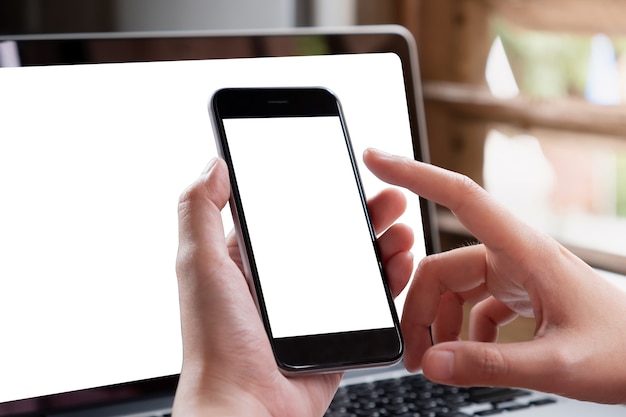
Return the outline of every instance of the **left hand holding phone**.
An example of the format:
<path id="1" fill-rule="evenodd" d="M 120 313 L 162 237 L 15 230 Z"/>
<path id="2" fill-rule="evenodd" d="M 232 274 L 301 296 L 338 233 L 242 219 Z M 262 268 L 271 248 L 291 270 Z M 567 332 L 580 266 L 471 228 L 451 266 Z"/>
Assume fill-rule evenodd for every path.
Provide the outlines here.
<path id="1" fill-rule="evenodd" d="M 232 415 L 276 416 L 280 415 L 321 416 L 328 406 L 339 384 L 342 374 L 328 374 L 292 377 L 286 377 L 278 369 L 265 331 L 242 271 L 237 242 L 233 232 L 225 239 L 220 212 L 229 200 L 230 188 L 226 164 L 220 159 L 212 160 L 203 173 L 181 196 L 178 207 L 179 221 L 179 246 L 176 266 L 178 279 L 183 341 L 183 365 L 174 405 L 174 414 L 179 416 Z M 395 297 L 405 287 L 413 268 L 413 258 L 410 252 L 413 242 L 413 233 L 406 225 L 392 224 L 402 213 L 406 206 L 405 198 L 401 192 L 389 188 L 368 201 L 373 224 L 379 239 L 381 253 L 392 293 Z"/>

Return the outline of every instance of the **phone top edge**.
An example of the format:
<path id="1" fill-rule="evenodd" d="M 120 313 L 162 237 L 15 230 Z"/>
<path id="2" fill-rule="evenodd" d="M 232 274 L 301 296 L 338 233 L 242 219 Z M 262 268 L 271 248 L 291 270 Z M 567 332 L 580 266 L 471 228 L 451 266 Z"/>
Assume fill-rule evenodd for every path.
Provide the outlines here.
<path id="1" fill-rule="evenodd" d="M 338 97 L 327 87 L 230 87 L 217 90 L 211 98 L 211 106 L 216 115 L 221 119 L 244 118 L 287 117 L 334 116 L 339 116 L 341 113 Z"/>

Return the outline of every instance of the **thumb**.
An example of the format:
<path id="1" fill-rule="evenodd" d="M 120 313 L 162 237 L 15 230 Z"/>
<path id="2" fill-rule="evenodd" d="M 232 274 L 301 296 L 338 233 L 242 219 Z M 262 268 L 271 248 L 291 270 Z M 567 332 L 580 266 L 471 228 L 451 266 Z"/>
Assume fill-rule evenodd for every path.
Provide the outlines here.
<path id="1" fill-rule="evenodd" d="M 448 385 L 467 386 L 487 386 L 520 387 L 544 391 L 552 391 L 549 385 L 553 375 L 558 371 L 558 361 L 555 355 L 555 349 L 538 339 L 532 341 L 516 343 L 501 344 L 481 342 L 463 341 L 440 343 L 427 350 L 422 359 L 422 368 L 425 376 L 432 381 Z"/>
<path id="2" fill-rule="evenodd" d="M 207 249 L 212 253 L 218 253 L 223 256 L 227 255 L 225 248 L 221 211 L 228 201 L 230 194 L 228 171 L 222 159 L 212 159 L 198 179 L 188 188 L 184 191 L 180 198 L 178 207 L 179 221 L 179 249 L 195 249 L 199 247 Z"/>

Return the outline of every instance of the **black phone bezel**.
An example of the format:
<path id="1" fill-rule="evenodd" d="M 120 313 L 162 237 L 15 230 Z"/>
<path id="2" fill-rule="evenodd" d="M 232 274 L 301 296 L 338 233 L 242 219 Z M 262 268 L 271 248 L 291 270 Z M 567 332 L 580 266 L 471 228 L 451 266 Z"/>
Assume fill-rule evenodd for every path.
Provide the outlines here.
<path id="1" fill-rule="evenodd" d="M 334 93 L 323 87 L 306 87 L 302 88 L 227 88 L 216 91 L 210 103 L 219 151 L 228 165 L 232 191 L 231 206 L 240 238 L 246 250 L 241 256 L 247 256 L 249 263 L 246 269 L 250 276 L 256 301 L 278 365 L 285 373 L 323 372 L 394 363 L 401 359 L 403 352 L 403 343 L 394 302 L 387 283 L 370 218 L 358 169 L 340 103 Z M 384 285 L 387 300 L 395 327 L 281 338 L 273 337 L 254 257 L 254 253 L 247 229 L 245 214 L 242 207 L 236 175 L 222 119 L 245 118 L 293 117 L 312 117 L 317 116 L 337 116 L 341 121 L 345 140 L 360 196 Z"/>

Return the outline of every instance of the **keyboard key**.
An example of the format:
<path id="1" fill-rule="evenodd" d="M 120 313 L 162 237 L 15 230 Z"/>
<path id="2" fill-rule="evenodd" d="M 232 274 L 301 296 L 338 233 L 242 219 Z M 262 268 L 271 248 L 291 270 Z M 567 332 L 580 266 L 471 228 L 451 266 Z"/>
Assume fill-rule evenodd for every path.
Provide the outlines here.
<path id="1" fill-rule="evenodd" d="M 529 391 L 519 389 L 501 388 L 480 387 L 478 388 L 468 388 L 469 396 L 468 400 L 475 403 L 493 403 L 509 401 L 521 396 L 530 395 Z"/>
<path id="2" fill-rule="evenodd" d="M 505 411 L 503 410 L 504 409 L 494 408 L 486 410 L 477 412 L 473 415 L 478 416 L 487 416 L 499 414 Z"/>
<path id="3" fill-rule="evenodd" d="M 532 393 L 523 389 L 483 387 L 464 388 L 448 386 L 434 383 L 428 380 L 421 374 L 417 374 L 399 378 L 341 387 L 337 392 L 324 417 L 463 417 L 496 415 L 534 406 L 539 406 L 556 401 L 548 397 L 537 400 L 523 400 Z"/>
<path id="4" fill-rule="evenodd" d="M 552 398 L 543 398 L 545 399 L 536 400 L 529 403 L 530 405 L 537 406 L 546 405 L 556 403 L 556 400 Z"/>

